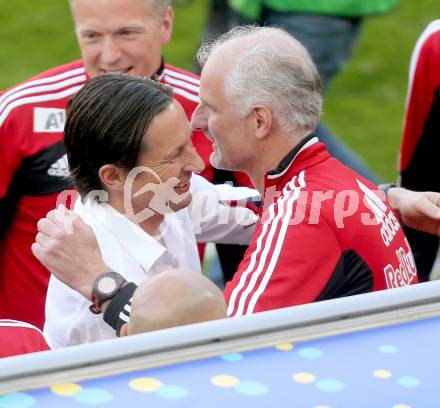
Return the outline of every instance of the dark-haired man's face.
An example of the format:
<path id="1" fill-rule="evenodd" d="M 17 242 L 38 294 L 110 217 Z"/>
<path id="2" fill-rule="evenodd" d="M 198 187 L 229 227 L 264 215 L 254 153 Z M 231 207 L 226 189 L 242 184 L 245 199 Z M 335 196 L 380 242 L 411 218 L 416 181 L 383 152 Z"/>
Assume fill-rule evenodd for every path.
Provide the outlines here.
<path id="1" fill-rule="evenodd" d="M 191 201 L 190 180 L 193 172 L 199 173 L 205 168 L 203 161 L 194 148 L 191 139 L 191 128 L 183 109 L 177 101 L 173 101 L 168 107 L 154 118 L 142 140 L 136 167 L 130 172 L 129 177 L 135 175 L 131 189 L 133 211 L 137 214 L 147 208 L 158 213 L 165 213 L 179 210 L 189 205 Z"/>
<path id="2" fill-rule="evenodd" d="M 75 24 L 75 29 L 86 70 L 91 77 L 111 72 L 122 72 L 132 75 L 152 77 L 160 67 L 162 48 L 170 39 L 173 19 L 171 8 L 165 17 L 155 15 L 153 11 L 146 7 L 146 0 L 75 0 L 72 4 L 72 12 Z"/>

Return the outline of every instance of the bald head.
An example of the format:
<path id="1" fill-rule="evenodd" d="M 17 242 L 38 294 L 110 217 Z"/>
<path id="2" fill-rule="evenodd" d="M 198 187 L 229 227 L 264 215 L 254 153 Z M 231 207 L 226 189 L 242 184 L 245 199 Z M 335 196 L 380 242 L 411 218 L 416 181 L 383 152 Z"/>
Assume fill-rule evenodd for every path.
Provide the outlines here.
<path id="1" fill-rule="evenodd" d="M 202 44 L 197 56 L 199 63 L 204 66 L 202 74 L 202 84 L 204 74 L 210 74 L 216 65 L 224 67 L 224 85 L 225 93 L 237 113 L 243 117 L 248 114 L 253 107 L 260 104 L 268 107 L 286 134 L 306 134 L 314 131 L 319 121 L 322 102 L 320 76 L 308 52 L 298 41 L 285 31 L 279 28 L 269 27 L 242 26 L 236 27 L 212 42 Z"/>
<path id="2" fill-rule="evenodd" d="M 203 274 L 174 269 L 162 273 L 151 278 L 139 286 L 133 298 L 128 330 L 128 334 L 134 334 L 211 320 L 226 318 L 226 305 L 221 291 L 207 278 Z"/>

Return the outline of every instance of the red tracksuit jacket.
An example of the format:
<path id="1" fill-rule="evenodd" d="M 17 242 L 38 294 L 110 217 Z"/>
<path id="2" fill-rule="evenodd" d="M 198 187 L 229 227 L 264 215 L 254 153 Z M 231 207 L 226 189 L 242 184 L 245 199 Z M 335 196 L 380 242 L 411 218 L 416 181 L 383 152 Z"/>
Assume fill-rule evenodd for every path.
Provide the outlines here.
<path id="1" fill-rule="evenodd" d="M 382 201 L 376 187 L 329 155 L 325 147 L 316 137 L 309 136 L 282 161 L 277 169 L 266 174 L 263 212 L 252 241 L 239 268 L 232 281 L 227 284 L 224 294 L 228 304 L 228 316 L 239 316 L 257 312 L 372 291 L 408 285 L 417 282 L 417 275 L 413 257 L 401 227 L 387 202 Z"/>

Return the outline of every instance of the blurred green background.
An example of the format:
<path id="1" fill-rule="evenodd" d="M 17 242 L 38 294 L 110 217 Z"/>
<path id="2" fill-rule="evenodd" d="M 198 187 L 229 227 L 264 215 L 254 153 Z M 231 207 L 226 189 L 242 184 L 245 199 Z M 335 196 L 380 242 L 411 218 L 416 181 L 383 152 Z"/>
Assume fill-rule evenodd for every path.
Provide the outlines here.
<path id="1" fill-rule="evenodd" d="M 410 55 L 417 38 L 428 22 L 439 16 L 439 0 L 401 0 L 400 5 L 389 15 L 371 18 L 366 21 L 361 38 L 352 58 L 343 73 L 334 81 L 327 95 L 324 110 L 324 122 L 364 158 L 379 175 L 390 182 L 396 178 L 396 159 L 401 135 Z M 2 0 L 0 4 L 0 89 L 6 88 L 44 70 L 80 57 L 79 51 L 76 44 L 67 0 Z M 194 56 L 206 20 L 208 1 L 204 0 L 176 1 L 175 12 L 176 17 L 172 44 L 165 49 L 166 60 L 174 65 L 192 70 L 194 65 Z"/>

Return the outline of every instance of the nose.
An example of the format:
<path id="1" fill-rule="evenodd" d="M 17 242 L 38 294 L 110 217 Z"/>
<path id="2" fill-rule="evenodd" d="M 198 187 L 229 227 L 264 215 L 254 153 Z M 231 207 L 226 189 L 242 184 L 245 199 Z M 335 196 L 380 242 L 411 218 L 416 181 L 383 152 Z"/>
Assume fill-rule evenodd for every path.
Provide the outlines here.
<path id="1" fill-rule="evenodd" d="M 191 122 L 191 126 L 193 130 L 199 130 L 197 129 L 206 130 L 208 127 L 208 118 L 207 116 L 205 107 L 200 103 L 199 104 L 194 111 L 192 115 Z"/>
<path id="2" fill-rule="evenodd" d="M 202 172 L 205 168 L 205 164 L 203 160 L 194 148 L 191 148 L 190 154 L 188 156 L 186 165 L 184 166 L 184 170 L 188 172 L 193 172 L 198 174 Z"/>
<path id="3" fill-rule="evenodd" d="M 105 37 L 102 44 L 101 55 L 101 60 L 105 68 L 110 68 L 117 63 L 121 55 L 119 48 L 116 42 L 113 38 L 109 37 Z"/>

